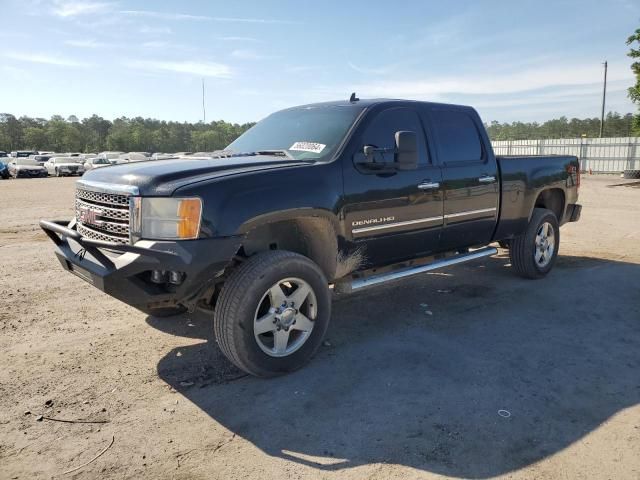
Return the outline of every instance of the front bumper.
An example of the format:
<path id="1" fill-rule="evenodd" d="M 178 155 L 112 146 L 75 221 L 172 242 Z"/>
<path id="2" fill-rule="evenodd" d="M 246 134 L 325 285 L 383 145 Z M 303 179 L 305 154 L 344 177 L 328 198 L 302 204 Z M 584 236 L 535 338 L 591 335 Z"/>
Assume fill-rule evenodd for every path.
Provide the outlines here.
<path id="1" fill-rule="evenodd" d="M 79 277 L 105 293 L 147 313 L 153 309 L 182 305 L 192 310 L 203 295 L 222 274 L 240 246 L 242 237 L 229 237 L 170 242 L 142 240 L 133 245 L 116 244 L 82 237 L 73 227 L 75 222 L 41 220 L 39 224 L 56 246 L 56 255 L 63 268 Z M 150 281 L 152 270 L 183 272 L 183 282 L 179 285 L 157 284 Z"/>
<path id="2" fill-rule="evenodd" d="M 47 171 L 45 170 L 24 170 L 20 169 L 22 170 L 16 170 L 15 173 L 15 177 L 18 178 L 38 178 L 47 177 L 48 175 Z"/>

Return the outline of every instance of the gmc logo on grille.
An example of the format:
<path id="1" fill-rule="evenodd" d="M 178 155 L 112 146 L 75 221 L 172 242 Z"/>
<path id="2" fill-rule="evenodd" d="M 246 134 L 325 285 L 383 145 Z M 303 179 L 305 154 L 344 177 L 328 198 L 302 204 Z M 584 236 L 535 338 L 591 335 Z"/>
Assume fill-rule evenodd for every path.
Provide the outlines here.
<path id="1" fill-rule="evenodd" d="M 82 205 L 79 209 L 79 221 L 84 224 L 99 226 L 105 223 L 97 218 L 103 214 L 102 210 L 90 208 Z"/>

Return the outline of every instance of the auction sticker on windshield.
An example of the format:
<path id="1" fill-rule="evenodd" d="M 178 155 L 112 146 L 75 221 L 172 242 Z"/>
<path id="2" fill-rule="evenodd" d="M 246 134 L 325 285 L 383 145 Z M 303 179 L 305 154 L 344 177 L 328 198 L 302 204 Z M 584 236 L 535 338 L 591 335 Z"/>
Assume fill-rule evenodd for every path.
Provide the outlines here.
<path id="1" fill-rule="evenodd" d="M 325 144 L 310 142 L 295 142 L 288 150 L 295 151 L 301 151 L 317 153 L 321 153 L 326 146 Z"/>

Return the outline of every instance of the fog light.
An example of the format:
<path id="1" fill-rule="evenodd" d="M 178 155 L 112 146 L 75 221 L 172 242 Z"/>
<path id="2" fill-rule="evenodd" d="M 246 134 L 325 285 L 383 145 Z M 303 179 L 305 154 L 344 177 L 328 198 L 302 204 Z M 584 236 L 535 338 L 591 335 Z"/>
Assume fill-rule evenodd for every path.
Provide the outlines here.
<path id="1" fill-rule="evenodd" d="M 151 281 L 154 283 L 161 284 L 166 283 L 166 272 L 165 272 L 161 270 L 153 270 L 151 273 Z"/>
<path id="2" fill-rule="evenodd" d="M 169 283 L 176 285 L 178 285 L 182 283 L 183 278 L 183 274 L 182 272 L 174 271 L 170 271 L 169 274 Z"/>

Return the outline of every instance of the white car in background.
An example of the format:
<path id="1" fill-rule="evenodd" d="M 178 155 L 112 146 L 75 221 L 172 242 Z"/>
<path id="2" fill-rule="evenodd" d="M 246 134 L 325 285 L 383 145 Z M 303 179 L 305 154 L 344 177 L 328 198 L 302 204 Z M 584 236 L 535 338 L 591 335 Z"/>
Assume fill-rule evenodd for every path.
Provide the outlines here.
<path id="1" fill-rule="evenodd" d="M 39 154 L 37 155 L 30 155 L 29 158 L 35 160 L 40 166 L 44 166 L 47 161 L 53 156 L 51 155 Z"/>
<path id="2" fill-rule="evenodd" d="M 42 166 L 38 165 L 37 161 L 30 158 L 18 157 L 13 159 L 6 165 L 11 177 L 19 178 L 47 177 L 47 170 Z"/>
<path id="3" fill-rule="evenodd" d="M 79 175 L 83 175 L 85 171 L 82 158 L 78 157 L 51 157 L 44 165 L 49 175 L 54 175 L 58 177 L 62 176 Z"/>
<path id="4" fill-rule="evenodd" d="M 84 167 L 85 171 L 89 171 L 98 168 L 109 166 L 111 165 L 110 161 L 104 158 L 96 157 L 93 157 L 86 159 L 84 163 Z"/>
<path id="5" fill-rule="evenodd" d="M 158 153 L 154 153 L 151 157 L 152 160 L 158 160 L 169 159 L 178 158 L 178 154 L 164 153 L 156 152 Z"/>
<path id="6" fill-rule="evenodd" d="M 107 160 L 112 164 L 113 164 L 117 163 L 117 159 L 123 154 L 126 152 L 116 151 L 103 151 L 98 154 L 98 158 L 102 158 Z"/>
<path id="7" fill-rule="evenodd" d="M 117 164 L 137 162 L 150 160 L 152 159 L 143 153 L 137 152 L 128 152 L 130 153 L 125 153 L 121 155 L 116 161 Z"/>

